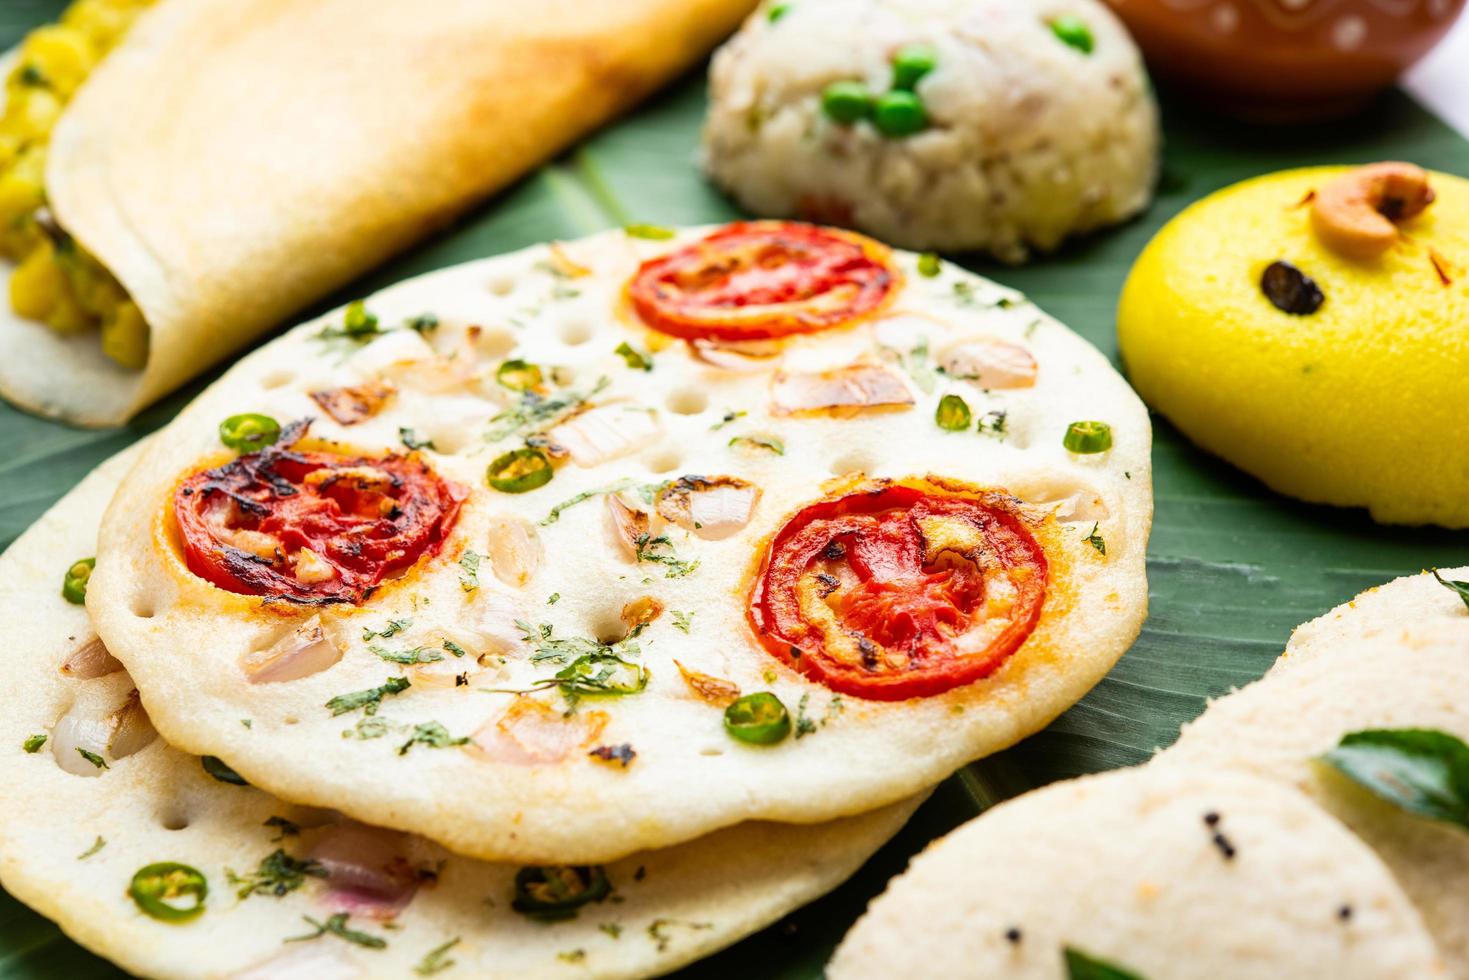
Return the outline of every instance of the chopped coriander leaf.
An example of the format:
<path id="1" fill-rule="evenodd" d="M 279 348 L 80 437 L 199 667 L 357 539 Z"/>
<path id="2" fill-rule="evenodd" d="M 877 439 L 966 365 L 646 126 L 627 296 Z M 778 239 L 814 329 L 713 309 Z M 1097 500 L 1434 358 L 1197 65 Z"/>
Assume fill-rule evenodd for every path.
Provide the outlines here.
<path id="1" fill-rule="evenodd" d="M 441 324 L 437 314 L 426 312 L 410 318 L 405 322 L 405 326 L 409 329 L 422 335 L 433 332 Z"/>
<path id="2" fill-rule="evenodd" d="M 455 937 L 429 951 L 413 969 L 416 974 L 427 977 L 451 968 L 456 965 L 456 961 L 447 956 L 450 950 L 461 942 L 460 937 Z"/>
<path id="3" fill-rule="evenodd" d="M 380 335 L 385 332 L 381 327 L 378 317 L 367 309 L 364 301 L 360 300 L 348 304 L 344 311 L 342 324 L 338 326 L 326 325 L 316 336 L 320 339 L 346 338 L 355 341 L 362 342 Z"/>
<path id="4" fill-rule="evenodd" d="M 650 356 L 643 353 L 634 348 L 624 340 L 613 352 L 619 355 L 630 369 L 648 372 L 653 371 L 653 362 Z"/>
<path id="5" fill-rule="evenodd" d="M 369 740 L 383 737 L 397 726 L 383 719 L 374 716 L 359 718 L 353 728 L 342 732 L 342 738 L 356 738 L 362 740 Z"/>
<path id="6" fill-rule="evenodd" d="M 798 708 L 794 731 L 796 740 L 806 735 L 815 733 L 818 727 L 816 722 L 807 715 L 806 711 L 810 697 L 810 693 L 803 693 L 798 702 Z"/>
<path id="7" fill-rule="evenodd" d="M 917 262 L 917 270 L 922 277 L 933 278 L 938 276 L 942 271 L 941 260 L 937 254 L 930 252 L 926 252 L 919 255 Z"/>
<path id="8" fill-rule="evenodd" d="M 256 871 L 242 876 L 226 868 L 226 880 L 237 888 L 236 895 L 241 901 L 254 895 L 270 895 L 280 898 L 300 888 L 309 877 L 328 878 L 328 870 L 317 861 L 310 859 L 300 860 L 278 848 L 261 860 Z"/>
<path id="9" fill-rule="evenodd" d="M 563 665 L 583 656 L 610 655 L 621 659 L 640 655 L 640 648 L 634 637 L 630 636 L 614 644 L 604 644 L 597 640 L 576 637 L 563 639 L 553 637 L 553 627 L 549 624 L 534 625 L 522 620 L 515 620 L 514 624 L 523 632 L 523 640 L 536 648 L 531 658 L 533 662 L 552 661 Z"/>
<path id="10" fill-rule="evenodd" d="M 392 677 L 379 687 L 354 692 L 334 697 L 325 704 L 334 717 L 361 709 L 369 715 L 375 714 L 384 696 L 397 695 L 411 686 L 409 679 L 402 677 Z"/>
<path id="11" fill-rule="evenodd" d="M 560 600 L 561 597 L 559 592 L 550 594 L 547 600 L 547 605 L 553 605 Z"/>
<path id="12" fill-rule="evenodd" d="M 349 917 L 349 913 L 338 913 L 329 917 L 324 923 L 307 916 L 303 916 L 304 920 L 317 931 L 309 934 L 287 938 L 284 942 L 293 942 L 314 940 L 326 934 L 332 935 L 365 948 L 378 949 L 387 948 L 387 941 L 377 936 L 348 928 L 347 924 Z"/>
<path id="13" fill-rule="evenodd" d="M 406 650 L 390 650 L 378 644 L 368 644 L 369 651 L 383 660 L 388 662 L 405 665 L 418 665 L 438 662 L 444 660 L 444 655 L 424 645 Z"/>
<path id="14" fill-rule="evenodd" d="M 550 427 L 564 415 L 578 409 L 610 384 L 610 378 L 601 377 L 591 389 L 585 392 L 569 391 L 550 397 L 544 396 L 533 390 L 528 389 L 521 392 L 520 405 L 499 413 L 491 419 L 492 425 L 485 438 L 488 443 L 498 442 L 513 435 Z"/>
<path id="15" fill-rule="evenodd" d="M 25 739 L 22 744 L 23 749 L 26 753 L 33 754 L 39 751 L 44 745 L 49 738 L 46 734 L 36 734 Z"/>
<path id="16" fill-rule="evenodd" d="M 459 561 L 462 571 L 460 578 L 461 589 L 466 592 L 473 592 L 479 588 L 478 573 L 482 556 L 471 550 L 465 550 Z"/>
<path id="17" fill-rule="evenodd" d="M 614 922 L 600 923 L 598 929 L 614 939 L 619 939 L 624 928 L 619 924 Z"/>
<path id="18" fill-rule="evenodd" d="M 537 681 L 525 691 L 508 691 L 496 690 L 491 693 L 529 693 L 556 687 L 570 705 L 574 706 L 581 697 L 625 696 L 639 693 L 645 689 L 650 675 L 644 666 L 608 652 L 599 651 L 580 656 L 550 677 Z"/>
<path id="19" fill-rule="evenodd" d="M 442 648 L 458 659 L 464 657 L 468 654 L 460 645 L 449 639 L 443 639 Z"/>
<path id="20" fill-rule="evenodd" d="M 882 344 L 881 350 L 889 357 L 897 361 L 899 365 L 925 394 L 930 394 L 935 390 L 938 372 L 931 363 L 929 342 L 926 336 L 919 339 L 907 353 Z"/>
<path id="21" fill-rule="evenodd" d="M 665 534 L 653 538 L 646 532 L 639 535 L 635 543 L 635 562 L 649 562 L 662 564 L 666 567 L 665 578 L 674 578 L 685 577 L 697 569 L 700 563 L 696 560 L 691 562 L 678 559 L 675 554 L 670 540 Z"/>
<path id="22" fill-rule="evenodd" d="M 615 745 L 601 745 L 589 751 L 589 756 L 603 762 L 615 764 L 626 769 L 638 755 L 629 742 Z"/>
<path id="23" fill-rule="evenodd" d="M 574 918 L 581 907 L 594 902 L 601 902 L 613 893 L 611 884 L 602 866 L 535 866 L 520 868 L 515 877 L 511 906 L 514 911 L 531 918 L 543 921 L 558 921 Z"/>
<path id="24" fill-rule="evenodd" d="M 671 612 L 673 627 L 688 635 L 691 631 L 691 623 L 694 611 L 684 612 L 675 610 Z"/>
<path id="25" fill-rule="evenodd" d="M 409 739 L 399 747 L 397 754 L 405 756 L 414 745 L 422 745 L 432 748 L 442 748 L 467 744 L 471 740 L 467 737 L 453 737 L 442 724 L 435 721 L 415 725 L 413 732 Z"/>
<path id="26" fill-rule="evenodd" d="M 413 621 L 411 618 L 389 620 L 383 627 L 376 629 L 369 627 L 363 627 L 363 642 L 369 641 L 377 637 L 390 638 L 402 632 L 412 625 Z"/>
<path id="27" fill-rule="evenodd" d="M 49 87 L 49 80 L 39 67 L 31 63 L 26 63 L 17 74 L 17 79 L 21 85 L 28 87 Z"/>
<path id="28" fill-rule="evenodd" d="M 1003 439 L 1007 431 L 1006 427 L 1008 414 L 1005 409 L 995 409 L 987 412 L 979 421 L 976 431 L 982 434 L 992 435 Z"/>
<path id="29" fill-rule="evenodd" d="M 728 447 L 737 447 L 747 451 L 758 453 L 766 453 L 779 456 L 784 456 L 784 446 L 782 441 L 774 437 L 764 438 L 748 436 L 737 436 L 731 438 L 728 443 Z"/>
<path id="30" fill-rule="evenodd" d="M 1348 733 L 1342 737 L 1338 745 L 1320 756 L 1320 760 L 1382 799 L 1411 814 L 1469 829 L 1469 745 L 1454 735 L 1439 730 L 1405 728 L 1367 730 Z"/>
<path id="31" fill-rule="evenodd" d="M 564 511 L 590 499 L 608 494 L 621 492 L 632 487 L 635 481 L 629 478 L 617 481 L 613 483 L 580 492 L 552 507 L 545 518 L 538 522 L 542 526 L 549 526 L 556 523 Z"/>
<path id="32" fill-rule="evenodd" d="M 94 752 L 78 747 L 77 750 L 78 754 L 88 762 L 100 769 L 110 769 L 110 767 L 102 756 Z"/>
<path id="33" fill-rule="evenodd" d="M 1140 975 L 1104 960 L 1090 956 L 1069 946 L 1064 948 L 1063 954 L 1068 980 L 1144 980 Z"/>
<path id="34" fill-rule="evenodd" d="M 713 927 L 713 923 L 703 922 L 687 922 L 669 919 L 660 918 L 653 921 L 647 928 L 647 933 L 655 942 L 660 953 L 666 951 L 673 938 L 668 932 L 669 927 L 679 926 L 693 930 L 707 930 Z"/>
<path id="35" fill-rule="evenodd" d="M 1107 554 L 1105 541 L 1098 532 L 1099 528 L 1099 522 L 1095 522 L 1090 532 L 1083 540 L 1089 544 L 1103 556 Z"/>
<path id="36" fill-rule="evenodd" d="M 436 451 L 436 446 L 432 438 L 423 438 L 417 435 L 416 431 L 410 427 L 399 427 L 400 440 L 407 449 L 415 451 L 426 449 L 432 451 Z"/>
<path id="37" fill-rule="evenodd" d="M 77 856 L 77 860 L 85 860 L 101 851 L 106 845 L 106 839 L 99 834 L 92 845 L 88 849 Z"/>
<path id="38" fill-rule="evenodd" d="M 569 963 L 579 963 L 585 961 L 587 955 L 585 949 L 579 948 L 556 953 L 559 960 Z"/>
<path id="39" fill-rule="evenodd" d="M 275 828 L 278 832 L 276 836 L 271 838 L 271 842 L 278 842 L 289 836 L 299 836 L 300 828 L 298 824 L 286 818 L 278 816 L 271 816 L 264 821 L 262 826 Z"/>
<path id="40" fill-rule="evenodd" d="M 1444 579 L 1436 569 L 1431 572 L 1438 583 L 1457 594 L 1469 609 L 1469 582 Z"/>
<path id="41" fill-rule="evenodd" d="M 194 867 L 174 862 L 160 862 L 143 867 L 132 877 L 128 892 L 142 912 L 157 920 L 176 923 L 188 921 L 203 913 L 208 892 L 207 878 Z M 189 900 L 190 904 L 175 904 L 181 899 Z"/>
<path id="42" fill-rule="evenodd" d="M 743 410 L 730 410 L 725 413 L 721 420 L 710 427 L 712 431 L 716 431 L 748 415 L 748 412 Z"/>
<path id="43" fill-rule="evenodd" d="M 629 237 L 633 237 L 652 240 L 669 240 L 676 236 L 675 229 L 649 224 L 633 223 L 624 226 L 624 231 Z"/>
<path id="44" fill-rule="evenodd" d="M 206 756 L 201 757 L 201 762 L 204 772 L 218 781 L 239 786 L 250 786 L 247 780 L 216 756 Z"/>

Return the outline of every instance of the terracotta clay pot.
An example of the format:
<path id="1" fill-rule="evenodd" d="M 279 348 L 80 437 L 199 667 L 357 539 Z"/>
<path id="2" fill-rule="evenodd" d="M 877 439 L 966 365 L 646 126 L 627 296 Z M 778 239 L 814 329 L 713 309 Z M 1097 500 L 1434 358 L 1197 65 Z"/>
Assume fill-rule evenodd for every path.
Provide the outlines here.
<path id="1" fill-rule="evenodd" d="M 1444 36 L 1463 7 L 1466 0 L 1106 0 L 1134 34 L 1153 73 L 1234 114 L 1255 119 L 1284 121 L 1341 114 L 1354 109 L 1388 85 Z"/>

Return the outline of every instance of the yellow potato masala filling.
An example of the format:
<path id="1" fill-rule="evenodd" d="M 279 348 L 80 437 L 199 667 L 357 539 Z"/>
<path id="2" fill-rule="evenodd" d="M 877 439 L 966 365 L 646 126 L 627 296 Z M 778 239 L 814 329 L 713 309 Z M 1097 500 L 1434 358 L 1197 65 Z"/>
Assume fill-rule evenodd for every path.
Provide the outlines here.
<path id="1" fill-rule="evenodd" d="M 148 357 L 149 330 L 138 307 L 105 268 L 55 223 L 47 205 L 45 167 L 51 134 L 64 108 L 88 76 L 154 0 L 75 0 L 57 23 L 37 28 L 26 37 L 6 78 L 4 110 L 0 118 L 0 254 L 16 264 L 10 283 L 10 303 L 17 314 L 41 322 L 63 335 L 99 329 L 103 353 L 126 368 L 142 369 Z"/>

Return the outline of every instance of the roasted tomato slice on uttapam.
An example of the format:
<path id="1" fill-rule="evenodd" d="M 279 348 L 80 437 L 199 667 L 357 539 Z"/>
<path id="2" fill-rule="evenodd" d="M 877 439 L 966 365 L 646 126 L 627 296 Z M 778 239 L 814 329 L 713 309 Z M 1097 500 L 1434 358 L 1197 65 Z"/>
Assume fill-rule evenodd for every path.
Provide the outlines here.
<path id="1" fill-rule="evenodd" d="M 1044 551 L 1002 494 L 956 493 L 934 486 L 889 485 L 816 502 L 799 511 L 775 535 L 750 595 L 749 618 L 763 645 L 780 660 L 840 693 L 874 700 L 896 700 L 937 694 L 991 675 L 1029 636 L 1039 618 L 1047 589 L 1048 566 Z"/>
<path id="2" fill-rule="evenodd" d="M 241 594 L 266 596 L 301 604 L 359 603 L 386 579 L 406 569 L 441 546 L 454 524 L 467 490 L 440 478 L 417 453 L 376 457 L 354 456 L 322 451 L 297 451 L 276 445 L 189 476 L 175 488 L 174 507 L 184 559 L 191 571 L 222 589 Z M 304 433 L 305 426 L 297 425 L 285 441 Z"/>
<path id="3" fill-rule="evenodd" d="M 682 339 L 727 342 L 768 339 L 813 332 L 849 324 L 873 313 L 885 305 L 902 281 L 886 246 L 854 233 L 791 222 L 740 222 L 726 226 L 700 240 L 644 263 L 628 285 L 628 298 L 640 318 L 653 329 Z"/>

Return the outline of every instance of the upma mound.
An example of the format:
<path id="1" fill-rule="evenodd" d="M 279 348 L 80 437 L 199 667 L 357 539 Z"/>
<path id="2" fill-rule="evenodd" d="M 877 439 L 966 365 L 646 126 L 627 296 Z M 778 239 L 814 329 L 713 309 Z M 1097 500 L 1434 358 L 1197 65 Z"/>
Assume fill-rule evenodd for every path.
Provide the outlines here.
<path id="1" fill-rule="evenodd" d="M 1358 255 L 1319 229 L 1352 224 L 1322 220 L 1321 205 L 1338 199 L 1341 179 L 1369 168 L 1321 167 L 1270 174 L 1229 187 L 1193 205 L 1165 226 L 1137 259 L 1122 293 L 1118 316 L 1119 344 L 1131 380 L 1143 398 L 1200 446 L 1255 475 L 1275 490 L 1312 502 L 1365 507 L 1380 522 L 1469 527 L 1469 440 L 1463 439 L 1465 378 L 1469 376 L 1469 180 L 1429 171 L 1430 203 L 1408 218 L 1396 201 L 1381 202 L 1380 216 L 1397 215 L 1395 239 L 1380 255 L 1361 247 L 1372 237 L 1357 229 Z M 1372 215 L 1358 207 L 1364 229 Z"/>
<path id="2" fill-rule="evenodd" d="M 852 226 L 909 249 L 985 250 L 1010 263 L 1053 248 L 1068 236 L 1125 220 L 1147 205 L 1154 181 L 1159 140 L 1157 113 L 1137 50 L 1115 18 L 1095 0 L 798 0 L 764 5 L 716 56 L 711 73 L 711 97 L 704 135 L 704 167 L 741 205 L 760 216 L 792 216 Z"/>

